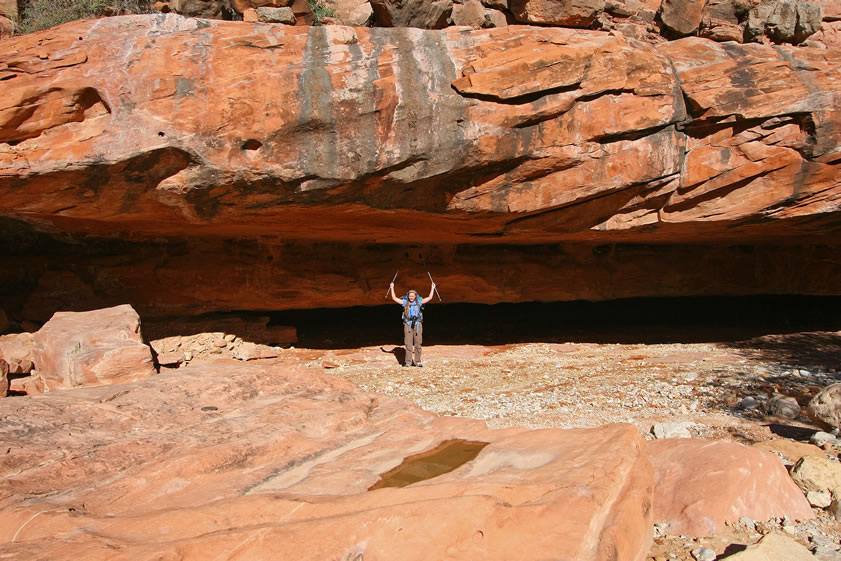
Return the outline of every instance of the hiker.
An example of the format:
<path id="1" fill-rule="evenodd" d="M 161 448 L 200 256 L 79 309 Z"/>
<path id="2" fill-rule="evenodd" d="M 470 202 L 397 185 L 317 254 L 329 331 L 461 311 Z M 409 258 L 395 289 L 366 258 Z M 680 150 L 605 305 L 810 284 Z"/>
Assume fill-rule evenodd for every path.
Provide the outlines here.
<path id="1" fill-rule="evenodd" d="M 424 302 L 431 303 L 434 294 L 436 285 L 433 281 L 429 296 L 425 300 L 414 290 L 409 290 L 403 298 L 396 298 L 393 281 L 390 285 L 390 292 L 392 300 L 403 307 L 403 321 L 405 353 L 404 367 L 411 366 L 422 367 L 422 324 L 423 320 L 422 309 Z"/>

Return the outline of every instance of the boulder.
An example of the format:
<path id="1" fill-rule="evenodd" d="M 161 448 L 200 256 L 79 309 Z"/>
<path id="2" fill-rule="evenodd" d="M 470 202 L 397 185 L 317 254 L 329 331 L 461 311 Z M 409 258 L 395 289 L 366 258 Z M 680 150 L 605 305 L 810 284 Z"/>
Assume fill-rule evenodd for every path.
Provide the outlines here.
<path id="1" fill-rule="evenodd" d="M 481 0 L 483 5 L 487 6 L 489 8 L 497 10 L 507 11 L 509 8 L 509 0 Z"/>
<path id="2" fill-rule="evenodd" d="M 4 16 L 0 15 L 0 39 L 4 39 L 12 36 L 15 27 L 13 22 L 8 18 Z"/>
<path id="3" fill-rule="evenodd" d="M 504 27 L 508 25 L 508 16 L 504 13 L 500 11 L 492 9 L 484 9 L 484 21 L 481 27 L 488 28 L 493 28 Z"/>
<path id="4" fill-rule="evenodd" d="M 260 345 L 250 342 L 245 342 L 233 350 L 233 357 L 240 360 L 245 361 L 260 359 L 275 358 L 279 356 L 279 352 L 272 348 L 264 345 Z"/>
<path id="5" fill-rule="evenodd" d="M 791 468 L 791 478 L 803 492 L 816 491 L 829 491 L 836 497 L 841 497 L 841 463 L 830 460 L 824 457 L 804 456 Z"/>
<path id="6" fill-rule="evenodd" d="M 466 26 L 478 29 L 485 26 L 486 19 L 485 17 L 486 9 L 479 0 L 467 0 L 461 4 L 454 4 L 451 17 L 452 24 L 458 26 Z"/>
<path id="7" fill-rule="evenodd" d="M 554 25 L 577 28 L 586 28 L 591 26 L 605 9 L 605 0 L 509 0 L 510 10 L 517 21 L 531 24 Z"/>
<path id="8" fill-rule="evenodd" d="M 699 36 L 722 42 L 727 41 L 743 42 L 745 22 L 750 3 L 739 0 L 710 0 L 704 8 L 699 29 Z"/>
<path id="9" fill-rule="evenodd" d="M 738 521 L 743 515 L 760 522 L 776 517 L 804 520 L 814 518 L 814 514 L 803 494 L 793 482 L 779 459 L 769 452 L 727 441 L 704 441 L 688 439 L 646 441 L 645 452 L 654 467 L 654 521 L 665 523 L 668 533 L 699 537 L 714 535 L 725 523 Z"/>
<path id="10" fill-rule="evenodd" d="M 701 25 L 702 17 L 707 1 L 705 0 L 663 0 L 660 10 L 660 18 L 664 26 L 676 34 L 681 36 L 692 35 L 696 33 Z"/>
<path id="11" fill-rule="evenodd" d="M 292 5 L 293 0 L 229 0 L 232 9 L 243 15 L 248 9 L 256 9 L 262 7 L 272 7 L 276 8 L 283 7 L 288 7 Z"/>
<path id="12" fill-rule="evenodd" d="M 800 415 L 801 411 L 800 405 L 794 397 L 779 395 L 775 395 L 768 400 L 765 405 L 766 413 L 771 416 L 780 417 L 786 419 L 795 419 Z"/>
<path id="13" fill-rule="evenodd" d="M 27 374 L 34 368 L 32 351 L 33 347 L 33 334 L 25 332 L 23 333 L 11 334 L 0 336 L 0 359 L 4 359 L 9 368 L 9 372 L 13 374 Z"/>
<path id="14" fill-rule="evenodd" d="M 793 561 L 815 561 L 815 558 L 807 548 L 790 537 L 775 533 L 770 533 L 754 544 L 741 551 L 726 557 L 727 561 L 774 561 L 778 560 Z"/>
<path id="15" fill-rule="evenodd" d="M 0 16 L 4 17 L 10 20 L 17 18 L 19 14 L 18 4 L 18 0 L 0 0 Z"/>
<path id="16" fill-rule="evenodd" d="M 746 28 L 746 35 L 750 40 L 759 41 L 769 40 L 775 43 L 788 43 L 799 44 L 821 29 L 822 17 L 821 4 L 811 1 L 789 0 L 764 0 L 749 11 Z"/>
<path id="17" fill-rule="evenodd" d="M 392 27 L 412 27 L 424 29 L 440 29 L 447 26 L 452 12 L 454 4 L 452 0 L 370 0 L 373 13 L 374 21 L 377 26 Z"/>
<path id="18" fill-rule="evenodd" d="M 258 22 L 267 23 L 281 23 L 289 25 L 295 25 L 296 21 L 295 15 L 290 7 L 260 7 L 256 9 Z"/>
<path id="19" fill-rule="evenodd" d="M 330 5 L 336 17 L 345 25 L 357 27 L 370 25 L 373 15 L 373 11 L 369 0 L 334 0 Z"/>
<path id="20" fill-rule="evenodd" d="M 816 424 L 823 429 L 831 431 L 841 428 L 841 383 L 837 383 L 826 387 L 813 397 L 810 401 L 806 411 L 809 418 Z"/>
<path id="21" fill-rule="evenodd" d="M 828 22 L 841 21 L 841 1 L 837 0 L 821 0 L 820 2 L 822 17 L 824 22 Z"/>
<path id="22" fill-rule="evenodd" d="M 129 304 L 86 312 L 58 312 L 33 336 L 32 359 L 47 391 L 95 385 L 126 383 L 144 379 L 156 374 L 150 347 L 144 344 L 140 330 L 140 318 Z"/>
<path id="23" fill-rule="evenodd" d="M 190 364 L 176 372 L 116 388 L 104 386 L 3 401 L 0 440 L 14 452 L 3 456 L 1 485 L 5 506 L 0 512 L 0 541 L 11 558 L 129 561 L 176 558 L 188 561 L 215 558 L 270 559 L 397 559 L 504 560 L 574 559 L 578 561 L 636 561 L 644 559 L 652 543 L 651 497 L 652 473 L 638 433 L 632 425 L 611 425 L 596 429 L 490 430 L 484 423 L 464 418 L 439 417 L 400 400 L 366 394 L 344 379 L 275 361 Z"/>
<path id="24" fill-rule="evenodd" d="M 229 0 L 170 0 L 169 5 L 171 10 L 178 14 L 191 17 L 215 19 L 225 19 L 232 11 Z"/>

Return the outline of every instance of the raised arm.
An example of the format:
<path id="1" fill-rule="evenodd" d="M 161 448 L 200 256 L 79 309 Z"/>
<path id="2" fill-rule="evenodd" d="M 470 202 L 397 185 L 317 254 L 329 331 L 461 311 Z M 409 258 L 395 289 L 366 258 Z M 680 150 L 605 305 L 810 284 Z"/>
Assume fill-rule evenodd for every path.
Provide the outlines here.
<path id="1" fill-rule="evenodd" d="M 390 294 L 393 301 L 398 304 L 402 305 L 403 303 L 402 299 L 396 297 L 394 290 L 394 283 L 390 283 Z"/>
<path id="2" fill-rule="evenodd" d="M 424 304 L 432 303 L 435 292 L 436 285 L 433 281 L 432 284 L 430 291 L 429 296 L 423 300 Z"/>

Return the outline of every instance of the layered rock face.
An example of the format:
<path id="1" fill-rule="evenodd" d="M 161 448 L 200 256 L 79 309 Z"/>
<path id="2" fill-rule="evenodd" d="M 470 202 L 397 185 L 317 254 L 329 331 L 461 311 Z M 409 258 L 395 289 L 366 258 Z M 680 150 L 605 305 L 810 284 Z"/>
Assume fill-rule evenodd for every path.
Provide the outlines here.
<path id="1" fill-rule="evenodd" d="M 396 267 L 419 282 L 430 268 L 450 301 L 487 302 L 670 295 L 778 293 L 841 294 L 841 274 L 832 232 L 839 220 L 839 51 L 785 46 L 741 45 L 689 38 L 654 46 L 610 32 L 513 26 L 484 30 L 359 29 L 334 26 L 305 28 L 199 20 L 159 14 L 82 22 L 0 43 L 0 196 L 6 277 L 1 305 L 19 317 L 45 321 L 56 309 L 80 309 L 129 302 L 145 317 L 227 310 L 299 308 L 377 303 Z"/>

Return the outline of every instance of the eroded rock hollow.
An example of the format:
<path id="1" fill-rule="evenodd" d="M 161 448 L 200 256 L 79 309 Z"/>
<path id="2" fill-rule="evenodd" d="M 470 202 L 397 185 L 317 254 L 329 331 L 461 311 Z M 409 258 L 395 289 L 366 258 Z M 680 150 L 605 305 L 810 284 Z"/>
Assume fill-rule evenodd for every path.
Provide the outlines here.
<path id="1" fill-rule="evenodd" d="M 515 302 L 655 296 L 769 294 L 841 294 L 841 263 L 836 233 L 841 216 L 839 96 L 841 52 L 831 49 L 714 42 L 694 36 L 654 46 L 613 32 L 521 26 L 482 30 L 453 27 L 442 30 L 282 26 L 191 19 L 169 14 L 84 21 L 0 42 L 0 191 L 3 275 L 0 305 L 17 318 L 44 322 L 56 310 L 86 309 L 129 302 L 146 318 L 230 310 L 259 310 L 379 304 L 396 268 L 407 282 L 422 282 L 431 270 L 450 302 Z"/>

